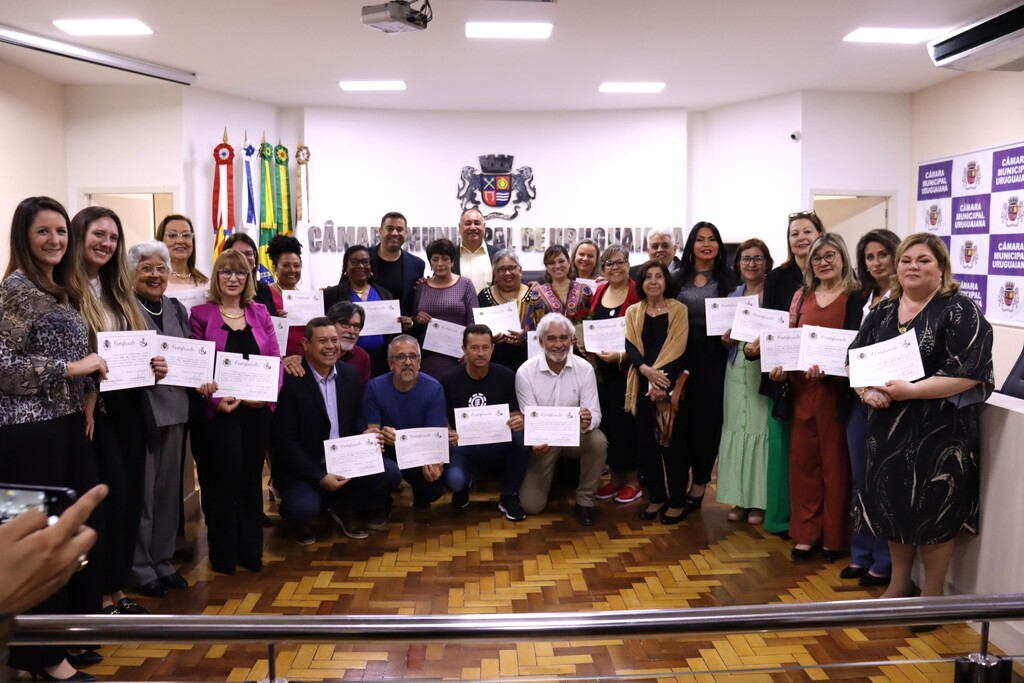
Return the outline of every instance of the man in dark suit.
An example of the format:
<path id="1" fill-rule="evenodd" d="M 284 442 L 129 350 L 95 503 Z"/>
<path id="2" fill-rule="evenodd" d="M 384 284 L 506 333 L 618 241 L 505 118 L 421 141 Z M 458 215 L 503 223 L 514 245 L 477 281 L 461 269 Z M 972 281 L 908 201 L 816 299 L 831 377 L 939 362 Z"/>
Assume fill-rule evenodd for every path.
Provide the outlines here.
<path id="1" fill-rule="evenodd" d="M 677 255 L 677 248 L 671 230 L 663 228 L 653 228 L 646 234 L 647 248 L 649 260 L 659 261 L 668 267 L 670 275 L 677 279 L 681 271 L 682 263 Z M 643 263 L 639 263 L 630 268 L 630 278 L 635 279 Z"/>
<path id="2" fill-rule="evenodd" d="M 316 542 L 308 523 L 325 509 L 348 537 L 360 539 L 367 537 L 366 526 L 378 528 L 385 522 L 390 510 L 390 494 L 401 482 L 401 474 L 394 462 L 384 459 L 385 472 L 377 474 L 349 479 L 327 472 L 325 463 L 324 440 L 362 434 L 366 427 L 362 409 L 361 383 L 358 371 L 350 364 L 338 361 L 341 345 L 337 328 L 327 317 L 312 319 L 305 327 L 303 341 L 305 374 L 301 377 L 286 375 L 277 403 L 272 434 L 274 482 L 281 496 L 280 513 L 282 518 L 292 526 L 296 542 L 304 546 Z"/>
<path id="3" fill-rule="evenodd" d="M 375 283 L 386 289 L 399 299 L 402 316 L 410 318 L 414 315 L 414 289 L 418 281 L 423 277 L 425 264 L 423 260 L 403 249 L 407 236 L 407 219 L 399 212 L 389 212 L 383 216 L 379 233 L 380 243 L 369 248 L 371 273 Z"/>
<path id="4" fill-rule="evenodd" d="M 459 221 L 460 238 L 459 257 L 452 265 L 452 272 L 470 278 L 479 293 L 493 282 L 493 265 L 494 257 L 498 250 L 496 246 L 484 242 L 486 227 L 484 218 L 480 211 L 474 208 L 463 211 Z"/>

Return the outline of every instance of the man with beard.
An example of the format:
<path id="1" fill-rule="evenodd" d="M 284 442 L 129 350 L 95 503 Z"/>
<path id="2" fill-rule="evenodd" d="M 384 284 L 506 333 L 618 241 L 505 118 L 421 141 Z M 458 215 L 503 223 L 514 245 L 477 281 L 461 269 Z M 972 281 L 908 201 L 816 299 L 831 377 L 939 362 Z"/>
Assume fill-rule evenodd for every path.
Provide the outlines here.
<path id="1" fill-rule="evenodd" d="M 414 308 L 414 288 L 424 275 L 425 261 L 403 249 L 407 236 L 407 220 L 400 212 L 389 212 L 382 217 L 379 233 L 379 243 L 369 248 L 371 272 L 375 282 L 386 289 L 399 299 L 402 317 L 412 317 L 416 312 Z"/>
<path id="2" fill-rule="evenodd" d="M 563 406 L 580 408 L 580 445 L 576 447 L 555 447 L 544 444 L 533 446 L 533 454 L 520 490 L 521 504 L 527 514 L 540 513 L 546 506 L 557 461 L 562 455 L 580 460 L 580 477 L 576 495 L 575 516 L 582 526 L 594 525 L 596 493 L 607 455 L 607 439 L 600 430 L 601 413 L 594 370 L 588 362 L 572 353 L 575 340 L 573 323 L 560 313 L 547 313 L 538 324 L 537 336 L 544 353 L 529 360 L 521 366 L 516 375 L 516 390 L 520 409 L 525 415 L 533 406 Z"/>
<path id="3" fill-rule="evenodd" d="M 371 363 L 368 353 L 356 344 L 365 320 L 364 310 L 358 305 L 351 302 L 338 302 L 331 307 L 326 316 L 333 322 L 338 332 L 340 349 L 338 359 L 355 367 L 360 379 L 360 390 L 362 391 L 371 378 Z M 285 374 L 303 378 L 305 370 L 302 356 L 295 355 L 284 358 L 283 362 Z"/>
<path id="4" fill-rule="evenodd" d="M 659 261 L 668 267 L 670 275 L 674 278 L 678 278 L 682 265 L 680 258 L 676 255 L 677 249 L 671 230 L 663 228 L 654 228 L 649 231 L 646 237 L 649 260 Z M 630 269 L 630 278 L 635 280 L 642 264 L 641 262 Z"/>

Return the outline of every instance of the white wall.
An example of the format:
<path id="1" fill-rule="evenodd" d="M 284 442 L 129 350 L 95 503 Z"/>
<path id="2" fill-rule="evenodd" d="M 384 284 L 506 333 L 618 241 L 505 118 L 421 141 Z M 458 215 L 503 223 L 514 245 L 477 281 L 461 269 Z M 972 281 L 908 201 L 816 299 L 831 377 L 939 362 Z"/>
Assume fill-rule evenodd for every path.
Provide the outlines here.
<path id="1" fill-rule="evenodd" d="M 4 62 L 0 62 L 0 116 L 5 132 L 5 156 L 7 160 L 0 168 L 0 276 L 6 268 L 9 256 L 10 222 L 16 207 L 25 197 L 43 195 L 50 196 L 62 203 L 67 204 L 67 161 L 64 116 L 64 87 L 30 72 Z"/>
<path id="2" fill-rule="evenodd" d="M 685 225 L 687 196 L 686 112 L 679 110 L 508 114 L 494 113 L 406 112 L 307 108 L 303 124 L 306 145 L 310 146 L 310 201 L 313 223 L 321 227 L 328 219 L 338 226 L 376 227 L 385 211 L 397 210 L 407 214 L 410 227 L 456 226 L 462 208 L 455 196 L 463 166 L 479 167 L 480 154 L 514 154 L 516 167 L 532 166 L 537 192 L 532 208 L 510 222 L 492 219 L 487 226 L 520 228 L 677 227 Z M 317 286 L 337 281 L 341 254 L 304 258 L 313 269 Z M 526 268 L 539 267 L 540 251 L 522 253 Z M 511 213 L 511 204 L 500 211 Z"/>
<path id="3" fill-rule="evenodd" d="M 181 137 L 183 152 L 181 163 L 184 180 L 177 206 L 181 212 L 192 219 L 196 233 L 197 264 L 200 270 L 207 273 L 211 270 L 214 235 L 212 221 L 212 192 L 215 167 L 213 148 L 221 142 L 226 126 L 231 146 L 235 149 L 236 161 L 234 168 L 236 221 L 240 225 L 239 215 L 242 208 L 243 177 L 241 164 L 237 160 L 243 157 L 244 135 L 247 131 L 252 142 L 258 146 L 264 133 L 268 142 L 276 145 L 279 137 L 278 109 L 272 105 L 191 87 L 185 90 L 181 109 L 182 117 Z M 282 142 L 293 153 L 297 140 L 282 138 Z"/>
<path id="4" fill-rule="evenodd" d="M 72 215 L 85 206 L 83 196 L 92 192 L 180 192 L 183 183 L 182 164 L 182 86 L 160 84 L 141 86 L 68 86 L 66 100 L 68 209 Z"/>
<path id="5" fill-rule="evenodd" d="M 981 72 L 966 74 L 914 94 L 911 98 L 910 166 L 907 170 L 904 183 L 909 189 L 916 186 L 917 163 L 935 158 L 954 155 L 1017 142 L 1024 140 L 1024 73 Z M 994 358 L 997 388 L 1001 384 L 1024 346 L 1024 329 L 996 324 Z M 916 210 L 916 195 L 909 193 L 905 201 L 908 211 Z"/>
<path id="6" fill-rule="evenodd" d="M 798 92 L 784 95 L 727 106 L 689 115 L 689 203 L 687 209 L 687 227 L 701 220 L 711 221 L 720 229 L 726 242 L 739 242 L 752 237 L 759 237 L 765 241 L 777 262 L 784 260 L 786 253 L 786 215 L 804 207 L 801 198 L 801 146 L 790 140 L 789 134 L 802 126 L 801 96 Z"/>
<path id="7" fill-rule="evenodd" d="M 870 195 L 893 195 L 890 228 L 902 235 L 909 234 L 910 214 L 906 200 L 913 186 L 906 183 L 911 167 L 909 139 L 911 132 L 910 96 L 892 95 L 809 91 L 803 93 L 803 106 L 801 203 L 810 208 L 812 195 L 826 193 Z"/>

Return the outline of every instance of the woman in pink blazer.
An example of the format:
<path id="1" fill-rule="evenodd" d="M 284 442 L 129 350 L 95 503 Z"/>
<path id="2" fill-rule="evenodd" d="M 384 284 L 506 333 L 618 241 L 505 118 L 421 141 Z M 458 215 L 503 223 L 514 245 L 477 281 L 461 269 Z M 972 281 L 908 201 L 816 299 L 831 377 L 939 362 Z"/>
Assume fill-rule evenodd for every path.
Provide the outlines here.
<path id="1" fill-rule="evenodd" d="M 218 398 L 206 396 L 207 448 L 203 448 L 197 466 L 208 533 L 209 558 L 214 571 L 233 576 L 237 565 L 254 572 L 261 571 L 263 542 L 262 474 L 264 455 L 269 439 L 273 404 L 230 397 Z M 273 324 L 266 307 L 254 301 L 255 289 L 249 264 L 240 252 L 229 250 L 221 253 L 215 263 L 210 285 L 209 303 L 194 307 L 191 312 L 190 325 L 193 338 L 214 341 L 218 352 L 279 357 L 280 353 Z"/>

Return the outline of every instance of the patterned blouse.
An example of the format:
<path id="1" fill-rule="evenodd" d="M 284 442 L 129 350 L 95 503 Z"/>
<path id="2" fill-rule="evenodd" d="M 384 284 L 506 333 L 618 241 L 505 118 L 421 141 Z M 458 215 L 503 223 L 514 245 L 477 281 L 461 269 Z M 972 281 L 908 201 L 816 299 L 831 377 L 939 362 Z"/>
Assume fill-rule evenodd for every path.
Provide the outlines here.
<path id="1" fill-rule="evenodd" d="M 58 303 L 53 296 L 41 290 L 24 274 L 15 271 L 0 284 L 0 426 L 48 420 L 83 411 L 85 389 L 94 390 L 94 383 L 85 377 L 65 378 L 67 364 L 88 356 L 88 331 L 84 320 L 72 305 Z"/>
<path id="2" fill-rule="evenodd" d="M 524 330 L 535 331 L 541 319 L 548 313 L 555 312 L 563 314 L 574 323 L 578 323 L 590 313 L 592 307 L 593 293 L 589 286 L 575 281 L 570 281 L 570 286 L 564 306 L 556 295 L 550 283 L 543 283 L 534 287 L 527 295 L 523 320 Z"/>

